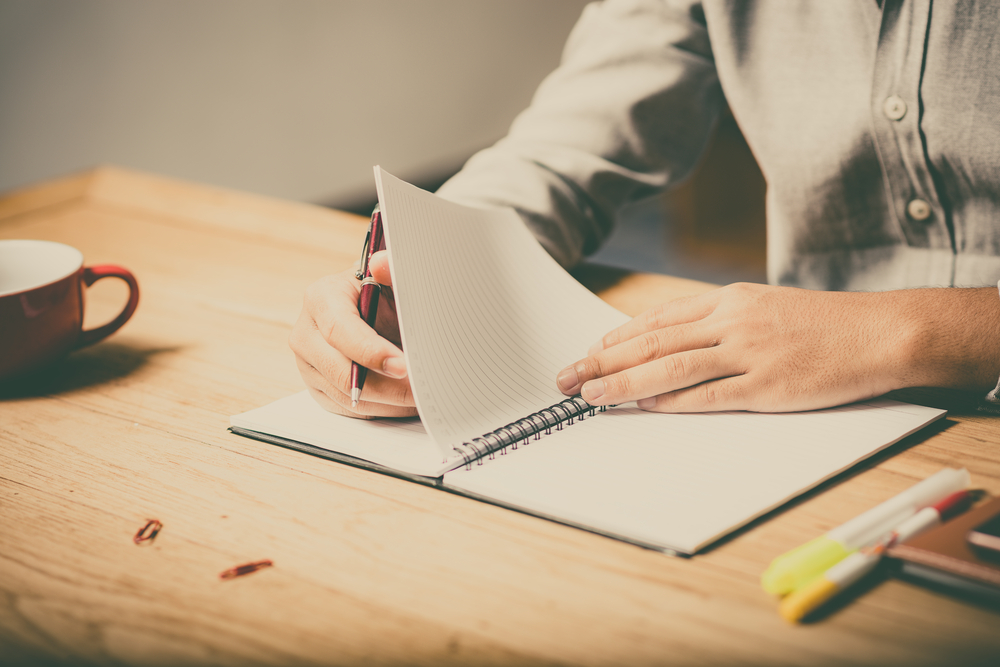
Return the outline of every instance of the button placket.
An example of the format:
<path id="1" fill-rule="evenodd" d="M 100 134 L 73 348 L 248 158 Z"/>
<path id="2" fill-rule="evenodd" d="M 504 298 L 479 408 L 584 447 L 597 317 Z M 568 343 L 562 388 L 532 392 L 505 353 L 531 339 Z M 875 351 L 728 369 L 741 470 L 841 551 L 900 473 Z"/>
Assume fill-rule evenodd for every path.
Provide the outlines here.
<path id="1" fill-rule="evenodd" d="M 937 193 L 929 171 L 920 130 L 919 98 L 924 49 L 929 17 L 929 0 L 885 0 L 873 78 L 872 103 L 874 138 L 897 219 L 908 245 L 912 247 L 951 250 L 951 238 L 940 210 Z"/>

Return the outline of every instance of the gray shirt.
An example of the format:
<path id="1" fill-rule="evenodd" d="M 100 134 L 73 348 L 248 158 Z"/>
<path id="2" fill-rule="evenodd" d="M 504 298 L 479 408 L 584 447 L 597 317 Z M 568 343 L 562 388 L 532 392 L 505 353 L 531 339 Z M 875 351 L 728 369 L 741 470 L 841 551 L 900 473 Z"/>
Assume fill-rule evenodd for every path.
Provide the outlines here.
<path id="1" fill-rule="evenodd" d="M 477 205 L 511 205 L 519 211 L 551 254 L 566 266 L 595 250 L 611 229 L 617 210 L 629 201 L 654 194 L 687 176 L 704 149 L 718 115 L 727 101 L 767 180 L 768 276 L 770 283 L 835 290 L 880 290 L 919 286 L 995 286 L 1000 270 L 1000 2 L 963 2 L 936 0 L 776 0 L 688 3 L 662 0 L 609 0 L 588 7 L 569 38 L 560 67 L 543 82 L 530 107 L 516 119 L 507 138 L 474 156 L 440 191 L 444 197 Z"/>

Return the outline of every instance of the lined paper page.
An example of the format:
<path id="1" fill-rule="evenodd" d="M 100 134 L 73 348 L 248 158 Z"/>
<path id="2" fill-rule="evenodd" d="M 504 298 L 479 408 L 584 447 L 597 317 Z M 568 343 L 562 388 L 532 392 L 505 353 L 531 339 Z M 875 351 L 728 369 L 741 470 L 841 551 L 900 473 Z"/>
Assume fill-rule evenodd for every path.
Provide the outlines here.
<path id="1" fill-rule="evenodd" d="M 665 415 L 618 407 L 569 427 L 466 470 L 460 469 L 445 474 L 444 485 L 575 524 L 655 546 L 691 553 L 902 438 L 944 414 L 942 410 L 884 400 L 820 411 L 782 414 L 732 413 Z"/>
<path id="2" fill-rule="evenodd" d="M 629 319 L 579 284 L 546 253 L 512 209 L 479 210 L 449 202 L 405 183 L 376 167 L 376 179 L 388 247 L 401 335 L 412 387 L 422 423 L 443 451 L 565 399 L 555 386 L 557 372 L 580 357 L 604 334 Z"/>

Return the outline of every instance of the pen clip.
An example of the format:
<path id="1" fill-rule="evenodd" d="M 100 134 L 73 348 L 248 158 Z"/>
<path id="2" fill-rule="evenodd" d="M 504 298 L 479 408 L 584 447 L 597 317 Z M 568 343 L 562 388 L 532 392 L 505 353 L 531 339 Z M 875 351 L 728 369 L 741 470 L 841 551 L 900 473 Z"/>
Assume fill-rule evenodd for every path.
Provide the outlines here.
<path id="1" fill-rule="evenodd" d="M 361 259 L 359 263 L 359 268 L 355 273 L 357 280 L 363 280 L 367 274 L 370 257 L 373 251 L 379 250 L 370 248 L 372 233 L 373 233 L 376 217 L 380 212 L 380 207 L 377 203 L 373 210 L 371 219 L 365 239 Z"/>
<path id="2" fill-rule="evenodd" d="M 355 271 L 355 275 L 358 280 L 363 280 L 367 272 L 369 256 L 369 247 L 372 230 L 372 224 L 370 223 L 365 239 L 361 258 L 359 264 L 359 268 Z"/>
<path id="3" fill-rule="evenodd" d="M 358 264 L 358 269 L 354 273 L 354 277 L 360 280 L 364 280 L 368 272 L 368 259 L 372 255 L 368 252 L 372 239 L 372 230 L 375 226 L 375 214 L 378 213 L 378 204 L 375 204 L 375 209 L 372 213 L 372 218 L 368 225 L 368 232 L 365 236 L 365 245 L 361 249 L 361 260 Z"/>

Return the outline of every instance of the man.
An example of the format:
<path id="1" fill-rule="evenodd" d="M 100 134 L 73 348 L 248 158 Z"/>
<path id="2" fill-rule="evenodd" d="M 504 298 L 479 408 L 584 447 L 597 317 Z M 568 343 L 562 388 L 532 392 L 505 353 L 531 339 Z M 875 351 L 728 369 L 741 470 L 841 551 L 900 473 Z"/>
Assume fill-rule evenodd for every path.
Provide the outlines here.
<path id="1" fill-rule="evenodd" d="M 568 42 L 561 66 L 543 83 L 531 105 L 515 122 L 507 138 L 477 155 L 439 193 L 450 199 L 479 206 L 508 205 L 517 209 L 544 247 L 565 266 L 597 248 L 622 205 L 680 181 L 696 163 L 723 104 L 728 102 L 768 182 L 768 286 L 739 284 L 656 307 L 596 342 L 588 355 L 552 379 L 567 394 L 581 393 L 593 406 L 638 400 L 641 408 L 658 411 L 789 411 L 828 407 L 915 385 L 987 390 L 997 385 L 1000 365 L 1000 176 L 1000 5 L 916 0 L 673 2 L 662 0 L 610 0 L 588 7 Z M 312 285 L 290 341 L 302 375 L 316 400 L 331 411 L 365 417 L 415 415 L 391 305 L 382 304 L 377 336 L 356 314 L 358 283 L 349 271 Z M 371 370 L 362 403 L 350 411 L 349 372 L 352 358 Z M 377 281 L 390 282 L 384 255 L 372 265 Z"/>

